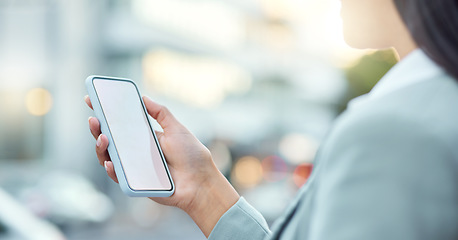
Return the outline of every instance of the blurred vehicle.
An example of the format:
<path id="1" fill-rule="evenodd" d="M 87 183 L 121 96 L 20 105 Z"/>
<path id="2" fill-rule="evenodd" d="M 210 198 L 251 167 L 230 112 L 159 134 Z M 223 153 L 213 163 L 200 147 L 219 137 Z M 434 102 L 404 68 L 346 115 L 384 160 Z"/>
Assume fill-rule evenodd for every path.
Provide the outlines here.
<path id="1" fill-rule="evenodd" d="M 54 172 L 44 176 L 33 186 L 27 188 L 22 191 L 23 204 L 38 216 L 45 218 L 58 225 L 63 227 L 74 224 L 83 223 L 98 223 L 106 221 L 113 213 L 114 209 L 112 201 L 106 195 L 95 189 L 94 185 L 86 178 L 73 172 Z"/>
<path id="2" fill-rule="evenodd" d="M 26 208 L 7 193 L 4 190 L 0 189 L 0 239 L 11 240 L 64 240 L 66 239 L 59 229 L 54 225 L 47 221 L 37 217 Z"/>

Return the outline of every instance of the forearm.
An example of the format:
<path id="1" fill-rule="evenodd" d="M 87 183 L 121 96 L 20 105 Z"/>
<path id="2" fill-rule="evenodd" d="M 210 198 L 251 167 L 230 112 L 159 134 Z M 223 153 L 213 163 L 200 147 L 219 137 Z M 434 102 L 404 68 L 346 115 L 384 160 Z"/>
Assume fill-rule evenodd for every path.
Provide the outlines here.
<path id="1" fill-rule="evenodd" d="M 215 174 L 198 189 L 194 200 L 185 211 L 192 218 L 207 238 L 223 214 L 235 204 L 240 197 L 233 187 L 219 171 L 215 171 Z"/>

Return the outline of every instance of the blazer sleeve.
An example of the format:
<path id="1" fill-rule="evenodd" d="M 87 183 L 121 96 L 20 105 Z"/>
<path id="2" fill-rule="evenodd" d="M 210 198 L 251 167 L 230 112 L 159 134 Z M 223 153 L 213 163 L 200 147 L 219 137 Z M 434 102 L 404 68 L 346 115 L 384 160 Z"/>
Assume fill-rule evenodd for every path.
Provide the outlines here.
<path id="1" fill-rule="evenodd" d="M 394 239 L 398 240 L 456 239 L 458 232 L 456 225 L 458 221 L 457 160 L 456 152 L 446 138 L 447 133 L 433 123 L 427 124 L 410 119 L 401 119 L 395 116 L 390 117 L 374 115 L 353 120 L 338 130 L 329 142 L 329 148 L 318 183 L 310 231 L 302 234 L 301 239 L 319 240 L 324 239 L 342 240 L 347 239 L 357 240 L 368 239 L 379 240 Z"/>
<path id="2" fill-rule="evenodd" d="M 233 205 L 219 220 L 212 231 L 208 239 L 213 240 L 231 240 L 235 239 L 240 240 L 262 240 L 271 234 L 267 223 L 261 214 L 256 210 L 242 197 Z"/>

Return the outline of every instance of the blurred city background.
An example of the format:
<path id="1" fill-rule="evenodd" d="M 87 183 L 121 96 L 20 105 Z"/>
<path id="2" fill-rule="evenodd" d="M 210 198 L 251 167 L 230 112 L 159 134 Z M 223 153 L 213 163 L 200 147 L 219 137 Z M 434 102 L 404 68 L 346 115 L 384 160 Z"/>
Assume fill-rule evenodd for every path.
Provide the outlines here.
<path id="1" fill-rule="evenodd" d="M 0 0 L 0 239 L 99 239 L 206 239 L 187 215 L 178 209 L 161 206 L 147 199 L 127 197 L 106 175 L 103 168 L 98 165 L 94 150 L 95 142 L 88 130 L 87 118 L 94 114 L 83 102 L 85 77 L 93 74 L 131 78 L 139 85 L 143 94 L 168 107 L 211 151 L 218 167 L 245 198 L 262 213 L 270 224 L 277 218 L 310 174 L 315 153 L 335 118 L 343 111 L 351 98 L 366 93 L 396 61 L 391 51 L 353 50 L 344 43 L 339 12 L 341 1 L 333 0 Z"/>

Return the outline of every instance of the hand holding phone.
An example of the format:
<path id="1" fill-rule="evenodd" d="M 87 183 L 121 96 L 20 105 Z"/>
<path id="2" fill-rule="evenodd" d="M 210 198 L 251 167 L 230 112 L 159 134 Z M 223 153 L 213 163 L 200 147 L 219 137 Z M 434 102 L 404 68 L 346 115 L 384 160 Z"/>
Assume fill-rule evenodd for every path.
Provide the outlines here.
<path id="1" fill-rule="evenodd" d="M 238 194 L 223 175 L 216 167 L 209 151 L 187 128 L 181 124 L 167 108 L 154 102 L 146 96 L 142 98 L 148 114 L 158 122 L 162 128 L 164 132 L 157 132 L 157 139 L 160 144 L 169 167 L 170 173 L 173 178 L 175 189 L 174 194 L 167 198 L 161 197 L 149 197 L 153 200 L 161 204 L 178 207 L 190 215 L 202 231 L 207 238 L 220 217 L 240 198 Z M 93 117 L 89 119 L 90 130 L 95 139 L 99 139 L 101 143 L 96 145 L 96 150 L 99 161 L 102 165 L 106 163 L 106 170 L 108 175 L 115 181 L 117 180 L 114 167 L 109 156 L 107 149 L 109 145 L 108 137 L 101 132 L 101 125 L 97 119 Z M 93 108 L 91 101 L 92 97 L 86 97 L 85 100 L 89 107 Z"/>
<path id="2" fill-rule="evenodd" d="M 86 85 L 96 117 L 99 119 L 102 133 L 106 135 L 109 141 L 108 152 L 114 167 L 117 179 L 124 193 L 130 196 L 165 197 L 173 194 L 174 190 L 174 185 L 161 149 L 158 141 L 152 128 L 143 102 L 136 85 L 132 80 L 98 76 L 89 76 L 86 81 Z"/>

